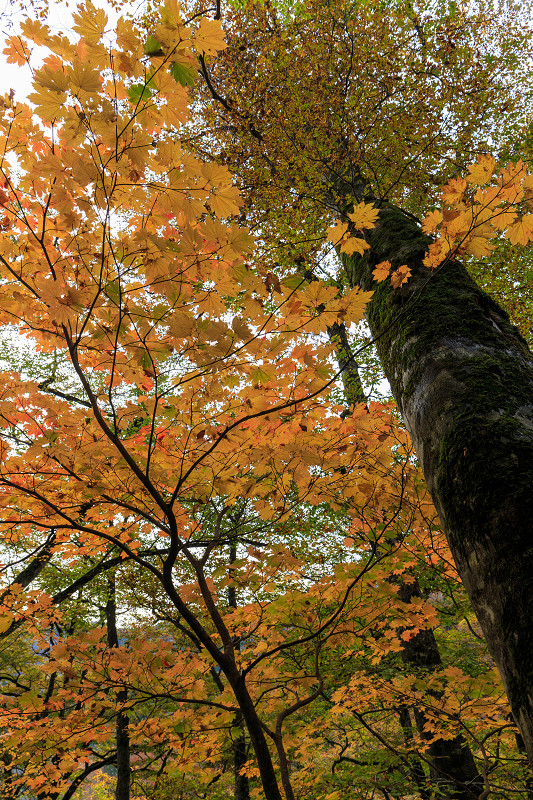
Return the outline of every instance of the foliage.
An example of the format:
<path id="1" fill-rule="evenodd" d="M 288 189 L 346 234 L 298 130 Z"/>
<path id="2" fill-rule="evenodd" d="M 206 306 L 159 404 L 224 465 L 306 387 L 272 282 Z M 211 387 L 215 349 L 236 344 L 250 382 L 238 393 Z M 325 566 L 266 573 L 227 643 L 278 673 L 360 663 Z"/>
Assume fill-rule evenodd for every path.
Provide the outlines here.
<path id="1" fill-rule="evenodd" d="M 246 728 L 247 757 L 242 767 L 252 797 L 315 797 L 412 796 L 433 744 L 462 734 L 477 758 L 484 781 L 498 792 L 525 796 L 523 771 L 501 684 L 477 632 L 408 440 L 390 403 L 340 404 L 330 327 L 360 323 L 369 294 L 302 269 L 301 253 L 311 262 L 323 246 L 324 209 L 294 206 L 304 237 L 274 265 L 271 231 L 286 244 L 293 219 L 264 213 L 282 194 L 310 196 L 321 183 L 316 161 L 341 174 L 341 164 L 329 161 L 343 136 L 335 121 L 346 96 L 338 75 L 373 74 L 377 95 L 354 88 L 343 124 L 362 126 L 352 158 L 370 168 L 380 158 L 386 187 L 416 206 L 446 166 L 452 145 L 472 135 L 469 149 L 478 150 L 486 134 L 471 123 L 480 100 L 473 88 L 494 72 L 489 50 L 481 49 L 477 68 L 464 73 L 477 22 L 460 25 L 448 11 L 446 29 L 427 23 L 447 71 L 442 82 L 412 17 L 405 21 L 393 5 L 364 47 L 355 46 L 376 19 L 375 3 L 352 4 L 317 51 L 315 31 L 332 19 L 329 6 L 284 10 L 286 26 L 260 27 L 272 11 L 268 5 L 236 9 L 229 25 L 233 47 L 216 63 L 221 76 L 251 78 L 238 59 L 240 17 L 257 16 L 254 47 L 264 66 L 253 103 L 270 102 L 265 75 L 277 91 L 257 131 L 258 110 L 245 92 L 230 103 L 234 124 L 268 143 L 258 160 L 243 155 L 239 194 L 228 167 L 191 145 L 197 64 L 209 81 L 210 57 L 226 52 L 220 21 L 192 13 L 188 21 L 172 0 L 138 23 L 121 17 L 112 31 L 105 13 L 88 2 L 77 10 L 73 38 L 53 34 L 41 21 L 27 20 L 5 49 L 9 60 L 24 65 L 37 45 L 49 53 L 35 73 L 31 106 L 1 98 L 1 323 L 26 336 L 29 354 L 18 369 L 15 356 L 2 372 L 0 498 L 4 586 L 0 619 L 3 703 L 0 713 L 5 797 L 71 797 L 85 782 L 91 797 L 109 797 L 105 770 L 125 758 L 132 772 L 132 794 L 149 797 L 223 797 L 231 790 L 236 741 Z M 407 643 L 433 627 L 442 646 L 443 663 L 428 671 L 409 666 L 402 655 Z M 330 107 L 319 120 L 305 159 L 297 157 L 294 107 L 313 113 L 325 93 Z M 438 137 L 439 120 L 450 98 L 428 88 L 450 84 L 471 100 L 463 116 Z M 409 110 L 406 125 L 419 137 L 420 157 L 411 162 L 392 126 L 401 103 Z M 377 219 L 373 203 L 356 201 L 347 213 L 356 244 Z M 314 62 L 326 52 L 320 83 L 299 67 L 294 52 Z M 292 144 L 280 153 L 283 182 L 271 184 L 271 156 L 280 141 Z M 367 139 L 378 108 L 384 125 L 380 142 Z M 487 88 L 494 108 L 507 93 L 499 81 Z M 257 230 L 254 238 L 241 216 L 246 215 Z M 390 67 L 406 60 L 408 73 Z M 509 49 L 500 56 L 511 70 Z"/>

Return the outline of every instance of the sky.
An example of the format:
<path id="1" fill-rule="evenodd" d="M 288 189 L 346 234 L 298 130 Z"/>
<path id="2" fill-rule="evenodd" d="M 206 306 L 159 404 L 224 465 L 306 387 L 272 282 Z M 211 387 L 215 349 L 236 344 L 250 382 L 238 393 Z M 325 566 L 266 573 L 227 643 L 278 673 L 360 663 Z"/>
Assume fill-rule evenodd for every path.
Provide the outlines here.
<path id="1" fill-rule="evenodd" d="M 5 56 L 0 55 L 0 95 L 8 93 L 12 88 L 15 92 L 16 99 L 23 101 L 31 91 L 31 74 L 29 68 L 5 63 Z M 0 0 L 0 40 L 3 50 L 3 43 L 7 36 L 16 34 L 21 20 L 32 13 L 29 0 L 21 2 L 17 0 Z M 46 21 L 53 32 L 66 32 L 72 28 L 72 14 L 76 11 L 77 2 L 68 2 L 68 0 L 49 0 L 49 13 Z M 111 23 L 116 15 L 105 0 L 91 0 L 96 7 L 105 9 Z M 45 47 L 35 49 L 34 53 L 38 59 L 40 50 L 44 56 L 47 52 Z M 36 6 L 42 5 L 36 0 Z"/>

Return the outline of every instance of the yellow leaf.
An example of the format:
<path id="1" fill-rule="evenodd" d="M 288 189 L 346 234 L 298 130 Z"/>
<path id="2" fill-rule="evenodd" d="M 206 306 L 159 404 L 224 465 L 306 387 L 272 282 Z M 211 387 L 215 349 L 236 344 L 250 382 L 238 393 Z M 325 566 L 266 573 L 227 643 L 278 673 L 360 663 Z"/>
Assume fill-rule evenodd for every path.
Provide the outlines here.
<path id="1" fill-rule="evenodd" d="M 357 229 L 370 229 L 375 227 L 375 223 L 379 215 L 379 209 L 375 208 L 373 204 L 369 204 L 362 202 L 354 206 L 353 212 L 347 214 L 349 218 L 352 221 Z"/>
<path id="2" fill-rule="evenodd" d="M 8 613 L 0 614 L 0 633 L 4 633 L 9 629 L 12 624 L 14 619 L 13 615 Z"/>
<path id="3" fill-rule="evenodd" d="M 442 211 L 438 210 L 434 210 L 426 215 L 422 223 L 422 230 L 426 233 L 430 234 L 435 232 L 443 220 L 443 216 Z"/>
<path id="4" fill-rule="evenodd" d="M 220 20 L 212 20 L 202 19 L 198 28 L 194 35 L 193 42 L 198 51 L 202 52 L 207 55 L 213 55 L 227 47 L 224 37 L 224 33 Z"/>
<path id="5" fill-rule="evenodd" d="M 335 225 L 328 228 L 326 232 L 327 240 L 332 242 L 336 245 L 338 245 L 348 229 L 348 224 L 340 221 L 338 221 Z"/>
<path id="6" fill-rule="evenodd" d="M 67 109 L 65 108 L 66 94 L 53 92 L 43 91 L 30 94 L 27 99 L 36 106 L 35 112 L 43 121 L 50 122 L 63 117 Z"/>
<path id="7" fill-rule="evenodd" d="M 517 214 L 513 211 L 506 210 L 496 211 L 491 220 L 492 225 L 498 230 L 504 230 L 513 224 L 517 219 Z"/>
<path id="8" fill-rule="evenodd" d="M 162 15 L 162 24 L 169 29 L 174 29 L 180 26 L 181 22 L 181 7 L 177 0 L 166 0 Z"/>
<path id="9" fill-rule="evenodd" d="M 396 271 L 392 273 L 391 278 L 391 283 L 394 289 L 399 288 L 406 283 L 408 279 L 411 275 L 411 269 L 405 265 L 401 265 Z"/>
<path id="10" fill-rule="evenodd" d="M 89 44 L 95 45 L 99 42 L 105 31 L 108 20 L 107 16 L 102 9 L 97 9 L 91 1 L 87 0 L 86 5 L 78 5 L 78 12 L 73 15 L 74 22 L 73 29 Z"/>
<path id="11" fill-rule="evenodd" d="M 466 178 L 467 182 L 473 184 L 480 186 L 487 184 L 494 173 L 496 163 L 495 159 L 487 155 L 482 155 L 478 160 L 478 162 L 469 166 L 468 169 L 469 174 Z"/>
<path id="12" fill-rule="evenodd" d="M 372 291 L 366 292 L 361 290 L 360 287 L 356 287 L 344 295 L 343 302 L 344 309 L 342 321 L 346 323 L 351 322 L 358 322 L 363 318 L 366 306 L 373 295 Z"/>
<path id="13" fill-rule="evenodd" d="M 490 243 L 488 239 L 482 236 L 473 236 L 465 243 L 465 251 L 473 255 L 477 258 L 481 258 L 490 254 L 494 246 Z"/>
<path id="14" fill-rule="evenodd" d="M 268 370 L 260 366 L 258 366 L 250 375 L 251 380 L 255 384 L 260 384 L 264 385 L 271 381 L 273 376 L 271 370 Z"/>
<path id="15" fill-rule="evenodd" d="M 370 249 L 370 245 L 362 239 L 357 237 L 345 237 L 341 244 L 341 252 L 351 255 L 355 252 L 361 255 L 363 254 L 365 250 Z"/>
<path id="16" fill-rule="evenodd" d="M 3 50 L 3 53 L 6 57 L 7 63 L 11 63 L 20 66 L 24 66 L 28 59 L 29 55 L 26 51 L 23 41 L 18 36 L 11 36 L 6 39 L 6 45 Z"/>
<path id="17" fill-rule="evenodd" d="M 173 337 L 180 338 L 184 338 L 190 335 L 196 329 L 196 323 L 194 318 L 179 312 L 173 315 L 169 323 L 169 332 Z"/>
<path id="18" fill-rule="evenodd" d="M 209 205 L 213 212 L 217 216 L 226 218 L 238 213 L 240 196 L 237 188 L 232 186 L 220 188 L 213 192 L 209 199 Z"/>
<path id="19" fill-rule="evenodd" d="M 386 280 L 389 275 L 391 267 L 391 263 L 387 260 L 386 261 L 380 262 L 375 268 L 372 273 L 373 277 L 378 283 Z"/>
<path id="20" fill-rule="evenodd" d="M 457 178 L 449 180 L 448 184 L 443 187 L 442 196 L 443 201 L 448 204 L 453 204 L 462 199 L 463 194 L 467 187 L 467 183 L 465 179 L 461 178 Z"/>
<path id="21" fill-rule="evenodd" d="M 451 249 L 449 242 L 441 238 L 439 238 L 430 244 L 428 248 L 427 254 L 423 261 L 424 265 L 430 268 L 435 268 L 439 266 L 445 258 L 449 256 Z"/>
<path id="22" fill-rule="evenodd" d="M 100 90 L 102 82 L 100 72 L 92 68 L 90 64 L 81 62 L 76 59 L 72 66 L 67 70 L 73 87 L 79 90 L 96 93 Z"/>
<path id="23" fill-rule="evenodd" d="M 533 240 L 533 213 L 525 215 L 509 228 L 507 235 L 512 244 L 517 244 L 526 245 L 528 242 Z"/>
<path id="24" fill-rule="evenodd" d="M 40 87 L 50 91 L 60 93 L 66 91 L 69 85 L 69 76 L 64 72 L 62 61 L 56 57 L 53 56 L 46 60 L 42 68 L 35 73 L 34 82 L 35 88 Z"/>
<path id="25" fill-rule="evenodd" d="M 49 43 L 50 37 L 50 32 L 49 27 L 38 20 L 30 17 L 22 21 L 20 25 L 21 30 L 24 35 L 33 42 L 38 45 L 45 45 Z"/>

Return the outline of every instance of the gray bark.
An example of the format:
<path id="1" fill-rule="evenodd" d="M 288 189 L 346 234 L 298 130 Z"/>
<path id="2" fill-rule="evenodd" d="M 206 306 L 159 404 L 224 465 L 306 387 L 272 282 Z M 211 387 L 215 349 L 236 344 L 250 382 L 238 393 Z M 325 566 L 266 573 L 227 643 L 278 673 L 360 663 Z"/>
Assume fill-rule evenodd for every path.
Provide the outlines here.
<path id="1" fill-rule="evenodd" d="M 461 262 L 446 263 L 433 272 L 422 264 L 428 239 L 410 218 L 394 207 L 386 206 L 381 209 L 379 225 L 367 235 L 371 248 L 363 257 L 346 258 L 346 270 L 352 284 L 375 290 L 366 314 L 384 370 L 409 431 L 461 577 L 501 675 L 531 763 L 533 755 L 533 355 L 502 309 L 476 285 Z M 372 279 L 372 269 L 382 260 L 389 260 L 394 268 L 407 263 L 413 275 L 403 288 L 393 291 L 389 281 L 377 285 Z"/>

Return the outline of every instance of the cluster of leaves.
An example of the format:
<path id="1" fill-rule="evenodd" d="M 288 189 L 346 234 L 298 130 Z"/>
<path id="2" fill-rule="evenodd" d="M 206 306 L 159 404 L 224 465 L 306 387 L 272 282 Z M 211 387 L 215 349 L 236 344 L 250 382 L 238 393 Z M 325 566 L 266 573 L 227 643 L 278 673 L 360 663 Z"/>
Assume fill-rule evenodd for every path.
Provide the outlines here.
<path id="1" fill-rule="evenodd" d="M 1 166 L 0 323 L 25 335 L 36 356 L 33 370 L 5 369 L 0 394 L 0 531 L 5 572 L 0 612 L 3 705 L 0 712 L 4 796 L 70 797 L 91 776 L 126 758 L 139 796 L 227 796 L 238 739 L 244 736 L 248 750 L 239 767 L 253 797 L 275 797 L 279 782 L 287 796 L 366 797 L 413 795 L 414 777 L 434 744 L 462 734 L 475 754 L 488 785 L 519 794 L 524 782 L 503 691 L 482 644 L 466 625 L 473 625 L 410 446 L 391 404 L 352 404 L 349 416 L 331 393 L 337 378 L 328 330 L 360 321 L 370 294 L 304 275 L 294 262 L 289 273 L 256 256 L 268 241 L 268 219 L 259 242 L 237 220 L 243 201 L 226 166 L 191 150 L 189 96 L 198 66 L 208 74 L 206 57 L 225 50 L 219 21 L 193 15 L 187 22 L 173 0 L 153 11 L 151 28 L 122 17 L 111 32 L 105 13 L 87 2 L 75 16 L 76 39 L 52 34 L 44 23 L 30 20 L 6 47 L 9 61 L 30 62 L 33 44 L 51 51 L 36 71 L 31 106 L 6 95 L 0 101 Z M 353 46 L 362 39 L 351 6 L 345 20 L 349 36 L 328 39 L 329 75 L 352 54 L 361 69 L 382 76 L 377 98 L 358 97 L 369 128 L 376 101 L 387 118 L 398 113 L 388 58 L 403 59 L 403 52 L 384 24 L 375 58 Z M 445 619 L 458 634 L 443 636 L 448 656 L 431 670 L 409 669 L 403 656 L 407 644 Z M 412 76 L 438 77 L 416 38 L 408 36 L 412 73 L 406 89 L 416 117 L 427 102 Z M 366 165 L 385 152 L 387 186 L 395 181 L 396 137 L 387 132 L 380 145 L 357 140 Z M 304 14 L 292 35 L 312 49 L 314 24 L 331 12 L 321 4 Z M 347 217 L 360 233 L 376 224 L 377 209 L 359 201 Z M 293 135 L 271 111 L 264 116 L 271 137 Z M 283 34 L 276 30 L 278 72 L 294 77 L 294 63 L 279 56 Z M 436 109 L 420 132 L 423 150 L 436 131 Z M 258 110 L 239 107 L 239 124 L 254 125 Z M 308 188 L 321 183 L 307 165 L 300 173 Z M 375 20 L 373 4 L 358 4 L 363 21 Z M 269 37 L 259 36 L 256 45 L 265 59 Z M 364 239 L 356 235 L 343 246 L 365 248 Z M 317 126 L 331 132 L 333 112 Z M 444 159 L 451 142 L 442 140 L 439 158 Z M 251 16 L 271 13 L 258 3 Z M 279 108 L 287 101 L 279 80 Z"/>

